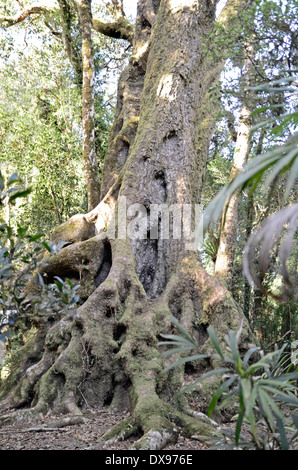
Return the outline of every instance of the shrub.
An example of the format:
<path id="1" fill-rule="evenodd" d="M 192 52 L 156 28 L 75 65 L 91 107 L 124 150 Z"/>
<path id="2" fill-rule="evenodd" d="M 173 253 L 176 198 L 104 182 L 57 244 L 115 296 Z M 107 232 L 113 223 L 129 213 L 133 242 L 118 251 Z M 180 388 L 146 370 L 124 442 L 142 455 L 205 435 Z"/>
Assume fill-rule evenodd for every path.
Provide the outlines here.
<path id="1" fill-rule="evenodd" d="M 209 326 L 208 331 L 209 336 L 216 353 L 210 356 L 197 354 L 185 357 L 171 364 L 164 372 L 187 362 L 202 359 L 207 357 L 220 360 L 222 367 L 209 371 L 189 386 L 185 387 L 181 392 L 186 392 L 213 375 L 222 375 L 222 381 L 217 391 L 211 399 L 208 410 L 209 418 L 217 405 L 223 406 L 228 401 L 233 400 L 237 406 L 236 425 L 234 434 L 230 430 L 218 429 L 213 437 L 217 447 L 263 450 L 271 450 L 278 449 L 287 450 L 294 447 L 298 432 L 298 404 L 297 393 L 298 367 L 291 363 L 291 354 L 286 352 L 287 344 L 278 349 L 266 354 L 257 346 L 250 348 L 242 358 L 239 349 L 239 343 L 242 327 L 236 332 L 232 330 L 225 336 L 225 344 L 221 345 L 212 326 Z M 179 330 L 182 335 L 163 335 L 168 341 L 158 343 L 162 345 L 166 344 L 174 346 L 174 348 L 164 352 L 163 356 L 192 350 L 197 346 L 195 342 L 174 317 L 173 322 Z M 248 424 L 251 438 L 247 439 L 241 433 L 244 422 Z"/>

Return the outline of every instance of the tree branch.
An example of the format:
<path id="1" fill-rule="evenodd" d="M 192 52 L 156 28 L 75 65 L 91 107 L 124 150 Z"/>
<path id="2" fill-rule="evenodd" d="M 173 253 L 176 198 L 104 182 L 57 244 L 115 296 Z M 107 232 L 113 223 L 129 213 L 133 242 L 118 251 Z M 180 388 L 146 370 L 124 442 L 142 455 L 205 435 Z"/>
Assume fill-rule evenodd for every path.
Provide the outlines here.
<path id="1" fill-rule="evenodd" d="M 62 38 L 67 55 L 76 72 L 78 79 L 79 83 L 82 84 L 83 80 L 82 60 L 79 52 L 76 47 L 72 39 L 72 34 L 71 30 L 72 24 L 72 15 L 70 7 L 66 0 L 58 0 L 59 7 L 62 20 L 62 26 L 63 30 L 62 34 Z"/>
<path id="2" fill-rule="evenodd" d="M 53 9 L 46 6 L 38 5 L 33 5 L 30 7 L 26 8 L 19 13 L 12 17 L 0 17 L 0 26 L 3 27 L 9 27 L 17 24 L 23 21 L 32 15 L 37 14 L 53 12 L 54 11 Z"/>
<path id="3" fill-rule="evenodd" d="M 63 36 L 62 32 L 55 30 L 49 22 L 45 21 L 45 25 L 50 31 L 52 35 L 61 39 L 63 38 Z"/>
<path id="4" fill-rule="evenodd" d="M 236 17 L 239 12 L 245 10 L 247 10 L 254 3 L 250 0 L 228 0 L 226 4 L 219 15 L 216 21 L 220 24 L 224 25 L 229 23 L 229 21 L 233 20 L 233 17 Z"/>
<path id="5" fill-rule="evenodd" d="M 100 33 L 113 38 L 119 39 L 123 39 L 129 41 L 132 45 L 134 38 L 134 26 L 128 21 L 126 17 L 121 16 L 114 22 L 103 22 L 99 20 L 93 19 L 93 26 L 94 30 Z"/>
<path id="6" fill-rule="evenodd" d="M 122 2 L 117 7 L 117 11 L 116 20 L 113 22 L 103 22 L 99 20 L 93 20 L 93 26 L 94 30 L 100 33 L 113 38 L 128 40 L 132 45 L 134 37 L 134 27 L 126 18 L 123 11 Z M 42 5 L 32 5 L 31 7 L 25 8 L 20 12 L 14 16 L 8 17 L 0 17 L 0 27 L 10 27 L 19 23 L 31 16 L 36 14 L 49 13 L 56 11 L 55 9 Z M 70 38 L 69 30 L 64 30 L 63 37 L 67 51 L 72 63 L 76 62 L 77 60 L 76 54 L 72 46 Z M 65 25 L 65 17 L 67 16 L 68 4 L 63 0 L 58 0 L 61 13 L 64 18 L 63 22 L 65 26 L 67 25 L 67 20 Z M 120 16 L 120 11 L 122 12 Z M 20 5 L 23 5 L 19 2 Z"/>

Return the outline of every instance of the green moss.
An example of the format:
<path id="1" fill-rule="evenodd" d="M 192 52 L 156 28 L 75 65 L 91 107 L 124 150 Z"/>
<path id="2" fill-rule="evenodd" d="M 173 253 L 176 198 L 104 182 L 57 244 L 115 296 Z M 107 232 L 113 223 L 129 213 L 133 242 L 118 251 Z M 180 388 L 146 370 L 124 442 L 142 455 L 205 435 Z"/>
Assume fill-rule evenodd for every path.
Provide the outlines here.
<path id="1" fill-rule="evenodd" d="M 138 427 L 135 421 L 131 418 L 126 418 L 119 423 L 112 427 L 108 432 L 104 434 L 103 439 L 105 441 L 107 441 L 115 439 L 121 440 L 129 437 L 133 435 L 138 432 Z"/>
<path id="2" fill-rule="evenodd" d="M 64 223 L 55 229 L 51 236 L 51 240 L 56 243 L 62 241 L 73 243 L 80 241 L 86 240 L 95 234 L 94 224 L 87 221 L 87 219 L 83 215 L 79 214 L 74 216 Z"/>
<path id="3" fill-rule="evenodd" d="M 163 401 L 158 397 L 154 390 L 150 392 L 146 393 L 144 392 L 142 396 L 138 396 L 134 412 L 134 416 L 136 420 L 140 427 L 142 427 L 145 432 L 151 429 L 160 429 L 161 423 L 165 424 L 168 420 L 169 406 Z M 141 389 L 144 390 L 144 385 Z"/>
<path id="4" fill-rule="evenodd" d="M 177 416 L 180 420 L 180 424 L 182 424 L 182 432 L 186 437 L 190 437 L 194 435 L 198 435 L 203 436 L 205 437 L 210 436 L 214 433 L 214 429 L 212 426 L 190 416 L 189 416 L 182 412 L 177 412 Z"/>
<path id="5" fill-rule="evenodd" d="M 44 334 L 41 330 L 32 338 L 21 348 L 14 352 L 11 358 L 10 365 L 10 375 L 6 379 L 1 385 L 0 394 L 0 398 L 1 400 L 7 397 L 12 390 L 19 384 L 22 378 L 24 371 L 31 365 L 38 362 L 42 357 L 44 342 Z M 17 389 L 16 401 L 21 398 L 21 392 Z"/>

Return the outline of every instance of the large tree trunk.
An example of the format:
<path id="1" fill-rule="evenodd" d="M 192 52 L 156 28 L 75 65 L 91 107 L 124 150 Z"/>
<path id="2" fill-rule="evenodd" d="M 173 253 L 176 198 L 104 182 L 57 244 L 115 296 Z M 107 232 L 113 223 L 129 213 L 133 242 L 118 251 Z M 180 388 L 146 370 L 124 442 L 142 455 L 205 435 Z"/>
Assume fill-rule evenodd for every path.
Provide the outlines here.
<path id="1" fill-rule="evenodd" d="M 99 407 L 109 404 L 112 409 L 129 409 L 132 416 L 102 437 L 108 443 L 140 432 L 143 436 L 134 444 L 135 448 L 158 449 L 176 437 L 177 424 L 189 435 L 210 433 L 211 425 L 195 417 L 184 399 L 176 401 L 172 398 L 183 382 L 183 370 L 177 369 L 167 375 L 160 375 L 164 365 L 157 345 L 161 334 L 171 332 L 171 315 L 175 316 L 197 340 L 202 353 L 210 348 L 206 329 L 211 323 L 221 338 L 231 329 L 238 329 L 244 317 L 227 290 L 217 279 L 209 276 L 201 266 L 196 249 L 190 249 L 188 237 L 171 237 L 174 222 L 170 216 L 170 240 L 160 236 L 163 220 L 159 212 L 151 226 L 147 225 L 141 236 L 140 229 L 157 206 L 192 207 L 199 202 L 212 126 L 208 117 L 208 89 L 218 75 L 218 70 L 203 53 L 202 38 L 212 30 L 216 5 L 206 0 L 160 1 L 140 0 L 137 20 L 133 55 L 120 80 L 117 113 L 106 158 L 103 182 L 103 199 L 95 209 L 83 216 L 76 216 L 55 231 L 53 240 L 67 240 L 70 244 L 57 255 L 48 259 L 42 273 L 81 279 L 81 295 L 84 300 L 75 317 L 64 317 L 54 324 L 49 321 L 39 325 L 39 334 L 17 354 L 15 371 L 6 382 L 3 394 L 9 407 L 30 407 L 36 412 L 56 410 L 78 414 L 87 406 Z M 194 363 L 192 370 L 197 373 L 213 366 L 209 363 Z M 137 225 L 133 210 L 142 210 L 143 217 Z M 249 340 L 250 333 L 245 322 L 243 341 Z M 123 213 L 123 201 L 128 205 Z M 125 233 L 126 226 L 132 231 Z"/>

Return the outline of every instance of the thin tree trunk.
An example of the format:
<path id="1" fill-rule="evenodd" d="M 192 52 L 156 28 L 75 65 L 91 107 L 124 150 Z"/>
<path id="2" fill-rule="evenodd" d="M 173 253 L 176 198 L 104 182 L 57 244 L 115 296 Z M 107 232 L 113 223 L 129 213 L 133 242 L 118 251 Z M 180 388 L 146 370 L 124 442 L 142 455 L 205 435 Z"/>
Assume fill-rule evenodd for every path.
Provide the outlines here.
<path id="1" fill-rule="evenodd" d="M 93 51 L 91 2 L 91 0 L 75 0 L 78 7 L 82 38 L 82 52 L 83 74 L 82 107 L 83 146 L 83 162 L 84 166 L 87 190 L 88 208 L 91 211 L 100 201 L 100 177 L 95 148 L 94 101 L 95 73 Z"/>
<path id="2" fill-rule="evenodd" d="M 57 201 L 57 199 L 55 191 L 52 185 L 50 185 L 50 189 L 53 199 L 54 206 L 56 219 L 57 224 L 59 224 L 59 226 L 62 222 L 62 215 L 63 211 L 60 213 Z"/>
<path id="3" fill-rule="evenodd" d="M 83 82 L 82 60 L 77 48 L 75 47 L 71 32 L 72 26 L 72 18 L 71 9 L 69 4 L 67 0 L 58 0 L 61 15 L 62 23 L 62 38 L 65 49 L 70 62 L 73 66 L 76 73 L 76 80 L 81 93 Z"/>
<path id="4" fill-rule="evenodd" d="M 226 213 L 221 226 L 219 243 L 214 272 L 216 275 L 227 283 L 228 287 L 231 287 L 233 272 L 233 267 L 235 251 L 237 240 L 238 212 L 239 200 L 239 193 L 236 192 L 231 198 L 226 209 Z M 239 172 L 243 171 L 247 161 L 250 147 L 249 141 L 251 126 L 251 112 L 249 98 L 245 91 L 239 120 L 237 136 L 233 159 L 233 164 L 230 176 L 230 182 Z M 252 77 L 252 63 L 249 58 L 245 60 L 243 79 L 244 86 L 248 85 Z"/>
<path id="5" fill-rule="evenodd" d="M 252 308 L 252 317 L 250 314 L 251 287 L 249 283 L 245 277 L 244 296 L 244 308 L 243 306 L 245 316 L 249 320 L 252 327 L 253 328 L 255 321 L 255 315 Z M 246 238 L 246 242 L 247 241 L 252 231 L 253 223 L 253 218 L 254 200 L 252 196 L 248 201 L 247 212 Z M 256 155 L 260 155 L 262 153 L 264 137 L 265 137 L 265 130 L 262 129 L 260 133 L 258 142 L 256 150 Z"/>

